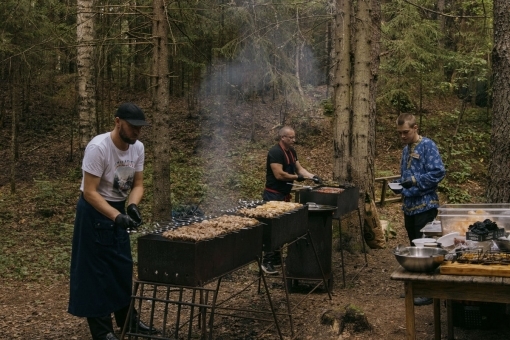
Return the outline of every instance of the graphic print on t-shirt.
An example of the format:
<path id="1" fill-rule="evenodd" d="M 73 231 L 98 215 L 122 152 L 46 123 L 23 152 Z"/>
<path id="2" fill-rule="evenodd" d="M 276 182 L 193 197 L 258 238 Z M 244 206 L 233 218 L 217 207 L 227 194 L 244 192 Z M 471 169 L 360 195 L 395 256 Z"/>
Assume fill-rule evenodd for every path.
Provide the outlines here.
<path id="1" fill-rule="evenodd" d="M 119 166 L 115 171 L 114 180 L 113 184 L 114 188 L 122 192 L 127 192 L 132 188 L 133 184 L 135 171 L 134 168 L 127 166 Z"/>

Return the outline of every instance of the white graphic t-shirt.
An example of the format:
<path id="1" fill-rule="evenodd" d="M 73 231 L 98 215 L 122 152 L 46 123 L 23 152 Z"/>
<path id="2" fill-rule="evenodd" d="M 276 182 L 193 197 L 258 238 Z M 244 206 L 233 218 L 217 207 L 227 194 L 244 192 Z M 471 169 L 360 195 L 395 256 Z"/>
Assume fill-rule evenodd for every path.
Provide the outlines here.
<path id="1" fill-rule="evenodd" d="M 143 171 L 144 161 L 144 144 L 137 140 L 134 145 L 129 145 L 128 150 L 124 151 L 118 149 L 114 144 L 111 138 L 110 132 L 94 137 L 89 143 L 86 148 L 82 166 L 82 170 L 96 176 L 101 177 L 97 192 L 108 201 L 122 201 L 126 199 L 133 185 L 135 172 Z M 84 184 L 83 177 L 80 189 L 83 192 Z"/>

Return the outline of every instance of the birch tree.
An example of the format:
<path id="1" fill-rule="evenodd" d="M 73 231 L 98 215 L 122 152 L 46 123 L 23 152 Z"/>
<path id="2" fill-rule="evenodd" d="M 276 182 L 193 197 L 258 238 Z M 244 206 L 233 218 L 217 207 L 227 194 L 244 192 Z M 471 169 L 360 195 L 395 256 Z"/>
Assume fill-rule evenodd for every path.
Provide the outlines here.
<path id="1" fill-rule="evenodd" d="M 77 0 L 77 84 L 77 107 L 79 119 L 79 145 L 81 150 L 84 150 L 89 140 L 98 133 L 95 95 L 96 91 L 94 51 L 95 47 L 94 40 L 95 35 L 94 18 L 94 0 Z"/>

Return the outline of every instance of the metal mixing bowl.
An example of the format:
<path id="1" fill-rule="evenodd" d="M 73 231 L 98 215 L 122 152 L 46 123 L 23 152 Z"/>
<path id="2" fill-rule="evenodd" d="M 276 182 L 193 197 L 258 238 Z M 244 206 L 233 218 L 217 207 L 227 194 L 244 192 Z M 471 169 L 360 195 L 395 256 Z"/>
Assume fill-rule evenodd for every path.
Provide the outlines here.
<path id="1" fill-rule="evenodd" d="M 495 242 L 497 246 L 501 251 L 508 252 L 510 251 L 510 240 L 506 239 L 494 239 L 493 241 Z"/>
<path id="2" fill-rule="evenodd" d="M 446 250 L 439 248 L 417 247 L 397 247 L 394 251 L 394 255 L 401 266 L 408 271 L 417 272 L 432 272 L 444 261 L 444 257 L 447 253 Z"/>

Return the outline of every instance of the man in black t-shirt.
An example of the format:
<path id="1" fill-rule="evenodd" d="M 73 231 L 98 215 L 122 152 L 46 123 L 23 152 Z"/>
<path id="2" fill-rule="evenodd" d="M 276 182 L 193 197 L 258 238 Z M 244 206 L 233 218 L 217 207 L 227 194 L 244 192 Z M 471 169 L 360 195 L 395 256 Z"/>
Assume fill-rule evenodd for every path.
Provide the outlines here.
<path id="1" fill-rule="evenodd" d="M 309 172 L 301 166 L 298 160 L 296 152 L 293 147 L 295 140 L 295 131 L 291 127 L 285 126 L 279 130 L 278 137 L 278 144 L 274 145 L 268 152 L 266 164 L 266 180 L 265 189 L 263 193 L 263 201 L 290 201 L 291 197 L 290 194 L 294 180 L 301 182 L 307 179 L 313 180 L 317 184 L 323 182 L 319 177 Z M 262 268 L 267 274 L 276 274 L 277 272 L 272 265 L 279 263 L 280 255 L 276 252 L 272 253 L 266 253 L 263 260 Z"/>

